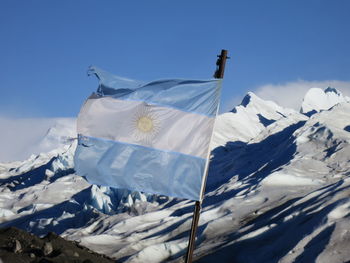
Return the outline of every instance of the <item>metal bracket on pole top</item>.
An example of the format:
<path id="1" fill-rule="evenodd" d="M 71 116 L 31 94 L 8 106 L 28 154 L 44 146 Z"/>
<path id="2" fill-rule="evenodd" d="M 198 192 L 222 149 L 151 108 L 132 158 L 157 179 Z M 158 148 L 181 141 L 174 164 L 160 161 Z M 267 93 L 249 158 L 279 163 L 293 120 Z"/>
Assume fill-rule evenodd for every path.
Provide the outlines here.
<path id="1" fill-rule="evenodd" d="M 221 49 L 221 54 L 216 56 L 218 57 L 216 64 L 216 70 L 214 74 L 214 78 L 221 79 L 224 77 L 225 66 L 227 58 L 228 59 L 230 59 L 231 58 L 227 56 L 228 51 L 223 49 L 222 51 Z"/>

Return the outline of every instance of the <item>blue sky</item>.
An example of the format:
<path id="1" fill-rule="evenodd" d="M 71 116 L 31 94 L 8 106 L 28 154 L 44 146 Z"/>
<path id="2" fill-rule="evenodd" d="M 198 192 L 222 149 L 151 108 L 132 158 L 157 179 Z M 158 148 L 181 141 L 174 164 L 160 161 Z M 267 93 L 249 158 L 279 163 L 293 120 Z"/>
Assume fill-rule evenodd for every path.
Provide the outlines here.
<path id="1" fill-rule="evenodd" d="M 167 0 L 132 1 L 62 0 L 58 1 L 38 0 L 27 1 L 0 0 L 0 91 L 0 115 L 11 117 L 73 117 L 77 115 L 81 105 L 87 96 L 98 87 L 95 77 L 87 77 L 86 70 L 92 64 L 121 76 L 142 80 L 169 78 L 211 78 L 215 69 L 216 56 L 223 48 L 228 49 L 230 57 L 226 68 L 222 98 L 222 110 L 229 110 L 249 91 L 254 91 L 265 85 L 276 85 L 298 81 L 319 81 L 334 80 L 348 82 L 350 78 L 350 33 L 350 1 L 344 0 L 302 0 L 231 1 L 217 0 L 213 1 Z M 286 84 L 285 89 L 291 88 Z"/>

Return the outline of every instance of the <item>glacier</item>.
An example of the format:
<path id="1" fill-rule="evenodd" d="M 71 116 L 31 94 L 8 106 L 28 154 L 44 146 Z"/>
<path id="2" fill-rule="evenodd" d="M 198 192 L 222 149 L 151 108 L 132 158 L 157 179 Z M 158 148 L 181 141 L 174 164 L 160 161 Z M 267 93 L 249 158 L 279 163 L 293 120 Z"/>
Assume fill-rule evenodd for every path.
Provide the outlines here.
<path id="1" fill-rule="evenodd" d="M 350 243 L 350 157 L 350 100 L 334 88 L 308 90 L 302 103 L 300 112 L 282 107 L 271 101 L 265 101 L 251 92 L 244 97 L 241 104 L 232 110 L 217 117 L 212 143 L 211 161 L 205 197 L 200 218 L 194 255 L 194 262 L 335 262 L 350 262 L 350 252 L 347 248 Z M 64 122 L 54 125 L 38 144 L 45 152 L 31 156 L 26 160 L 0 164 L 0 227 L 15 226 L 40 236 L 54 232 L 69 240 L 74 240 L 96 252 L 108 255 L 120 262 L 182 262 L 186 252 L 194 202 L 185 200 L 93 185 L 74 173 L 73 158 L 76 142 L 72 121 Z"/>

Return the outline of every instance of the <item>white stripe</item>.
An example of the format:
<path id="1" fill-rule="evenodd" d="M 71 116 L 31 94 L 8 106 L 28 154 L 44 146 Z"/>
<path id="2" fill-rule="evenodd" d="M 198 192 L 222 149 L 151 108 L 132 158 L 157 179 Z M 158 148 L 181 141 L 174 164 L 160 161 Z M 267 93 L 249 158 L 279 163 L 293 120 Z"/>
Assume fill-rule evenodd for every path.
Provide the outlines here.
<path id="1" fill-rule="evenodd" d="M 143 102 L 119 100 L 109 97 L 89 98 L 82 108 L 78 118 L 78 133 L 87 136 L 140 145 L 168 151 L 172 151 L 203 158 L 207 157 L 209 143 L 211 136 L 214 122 L 214 118 L 193 113 L 184 112 L 176 109 L 158 106 L 150 105 Z"/>

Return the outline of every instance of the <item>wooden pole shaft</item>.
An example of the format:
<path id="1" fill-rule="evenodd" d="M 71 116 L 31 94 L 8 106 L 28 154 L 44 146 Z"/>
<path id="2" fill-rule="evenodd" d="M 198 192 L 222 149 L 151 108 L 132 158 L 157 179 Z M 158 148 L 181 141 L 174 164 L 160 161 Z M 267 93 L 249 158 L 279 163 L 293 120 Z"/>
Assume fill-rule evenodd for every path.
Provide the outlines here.
<path id="1" fill-rule="evenodd" d="M 192 263 L 192 258 L 195 245 L 195 239 L 197 230 L 201 207 L 201 203 L 200 201 L 196 201 L 195 203 L 195 207 L 192 220 L 191 230 L 190 235 L 188 248 L 185 261 L 187 263 Z"/>

